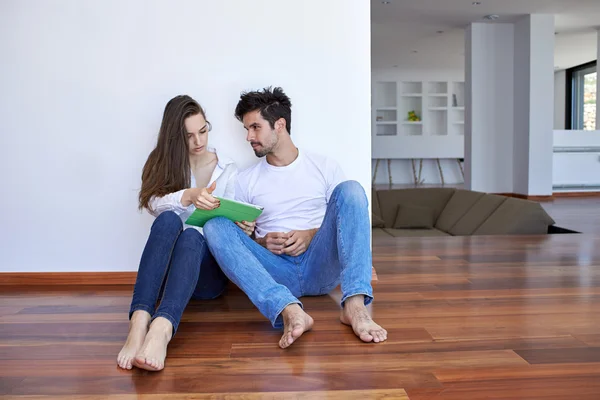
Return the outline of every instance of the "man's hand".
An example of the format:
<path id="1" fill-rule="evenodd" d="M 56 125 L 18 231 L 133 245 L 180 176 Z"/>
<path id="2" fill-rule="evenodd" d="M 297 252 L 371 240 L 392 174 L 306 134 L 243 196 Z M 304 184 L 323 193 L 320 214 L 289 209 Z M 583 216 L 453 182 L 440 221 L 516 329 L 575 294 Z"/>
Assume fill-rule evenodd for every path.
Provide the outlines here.
<path id="1" fill-rule="evenodd" d="M 308 248 L 313 238 L 317 231 L 317 229 L 310 229 L 308 230 L 304 230 L 292 231 L 288 233 L 289 237 L 284 244 L 283 254 L 286 254 L 292 256 L 298 256 L 304 253 Z"/>
<path id="2" fill-rule="evenodd" d="M 272 232 L 261 238 L 256 240 L 259 244 L 266 248 L 273 253 L 277 255 L 283 255 L 284 245 L 290 236 L 286 233 L 278 232 Z"/>
<path id="3" fill-rule="evenodd" d="M 237 226 L 241 228 L 248 236 L 252 236 L 254 232 L 255 228 L 255 222 L 241 221 L 243 222 L 235 222 Z"/>

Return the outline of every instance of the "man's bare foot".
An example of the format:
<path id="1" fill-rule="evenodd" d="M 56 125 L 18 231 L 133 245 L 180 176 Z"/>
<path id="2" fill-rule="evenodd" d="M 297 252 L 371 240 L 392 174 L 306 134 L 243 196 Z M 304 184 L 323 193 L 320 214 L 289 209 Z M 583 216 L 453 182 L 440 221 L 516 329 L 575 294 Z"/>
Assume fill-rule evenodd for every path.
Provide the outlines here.
<path id="1" fill-rule="evenodd" d="M 142 346 L 132 362 L 136 367 L 150 371 L 159 371 L 163 369 L 167 351 L 167 346 L 172 336 L 173 327 L 170 321 L 162 317 L 157 317 L 151 324 Z"/>
<path id="2" fill-rule="evenodd" d="M 151 317 L 149 313 L 142 310 L 138 310 L 133 313 L 129 325 L 129 333 L 126 342 L 118 355 L 117 360 L 119 367 L 130 370 L 132 367 L 132 362 L 136 354 L 143 344 Z"/>
<path id="3" fill-rule="evenodd" d="M 364 342 L 373 342 L 377 343 L 385 341 L 387 338 L 387 331 L 373 321 L 364 303 L 364 295 L 351 296 L 346 300 L 342 311 L 340 320 L 343 324 L 351 326 L 355 334 Z"/>
<path id="4" fill-rule="evenodd" d="M 284 332 L 278 345 L 283 349 L 287 348 L 305 332 L 310 330 L 314 323 L 313 319 L 297 304 L 290 304 L 282 312 L 284 323 Z"/>

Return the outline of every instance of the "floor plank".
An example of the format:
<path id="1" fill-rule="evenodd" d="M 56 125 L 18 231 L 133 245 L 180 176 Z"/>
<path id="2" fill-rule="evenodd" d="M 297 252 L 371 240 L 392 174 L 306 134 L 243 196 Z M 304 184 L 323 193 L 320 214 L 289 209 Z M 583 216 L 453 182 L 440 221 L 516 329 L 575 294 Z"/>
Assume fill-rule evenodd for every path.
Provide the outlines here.
<path id="1" fill-rule="evenodd" d="M 462 399 L 600 399 L 600 237 L 589 235 L 556 235 L 541 237 L 473 237 L 382 239 L 374 242 L 374 262 L 379 279 L 374 288 L 373 316 L 389 331 L 389 340 L 382 344 L 360 344 L 350 328 L 339 323 L 339 294 L 303 299 L 307 311 L 315 318 L 315 328 L 286 351 L 276 347 L 281 333 L 273 329 L 241 292 L 233 287 L 220 300 L 192 302 L 186 310 L 180 328 L 170 346 L 164 372 L 120 371 L 114 360 L 127 335 L 127 314 L 131 297 L 131 286 L 80 286 L 30 287 L 4 286 L 0 296 L 0 398 L 109 399 L 180 399 L 337 398 Z"/>

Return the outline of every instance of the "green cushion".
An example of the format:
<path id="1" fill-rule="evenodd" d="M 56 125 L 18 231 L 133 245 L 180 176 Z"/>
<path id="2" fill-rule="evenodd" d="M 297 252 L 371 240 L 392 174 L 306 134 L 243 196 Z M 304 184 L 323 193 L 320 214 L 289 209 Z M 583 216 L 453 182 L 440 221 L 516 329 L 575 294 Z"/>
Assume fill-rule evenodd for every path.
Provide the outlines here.
<path id="1" fill-rule="evenodd" d="M 553 225 L 554 221 L 545 211 L 542 206 L 538 203 L 526 200 L 512 198 L 508 198 L 474 233 L 474 235 L 493 235 L 524 234 L 530 234 L 534 235 L 547 234 L 548 226 Z"/>
<path id="2" fill-rule="evenodd" d="M 387 228 L 382 231 L 384 231 L 391 236 L 394 237 L 446 237 L 451 235 L 436 229 L 389 229 Z"/>
<path id="3" fill-rule="evenodd" d="M 436 222 L 435 228 L 448 233 L 452 227 L 464 216 L 469 212 L 473 206 L 485 193 L 465 190 L 456 190 L 456 191 L 447 203 Z"/>
<path id="4" fill-rule="evenodd" d="M 486 221 L 488 217 L 494 213 L 507 198 L 508 197 L 489 194 L 485 194 L 471 207 L 465 215 L 456 222 L 448 232 L 452 235 L 457 236 L 467 236 L 471 235 Z"/>
<path id="5" fill-rule="evenodd" d="M 393 229 L 429 229 L 434 227 L 436 214 L 434 209 L 427 207 L 409 204 L 399 204 L 395 221 L 393 225 Z"/>
<path id="6" fill-rule="evenodd" d="M 387 228 L 392 228 L 397 217 L 398 205 L 403 204 L 417 205 L 432 208 L 436 213 L 436 218 L 441 212 L 450 198 L 454 193 L 455 189 L 449 188 L 418 188 L 416 189 L 405 189 L 379 190 L 377 193 L 381 214 L 379 214 L 385 222 Z"/>
<path id="7" fill-rule="evenodd" d="M 374 228 L 376 229 L 372 229 L 372 238 L 391 238 L 392 236 L 383 229 L 379 228 Z"/>
<path id="8" fill-rule="evenodd" d="M 372 227 L 375 228 L 383 228 L 386 226 L 382 218 L 377 215 L 373 214 L 372 217 Z"/>
<path id="9" fill-rule="evenodd" d="M 372 214 L 381 217 L 381 212 L 379 203 L 377 190 L 374 188 L 372 188 L 371 202 Z"/>

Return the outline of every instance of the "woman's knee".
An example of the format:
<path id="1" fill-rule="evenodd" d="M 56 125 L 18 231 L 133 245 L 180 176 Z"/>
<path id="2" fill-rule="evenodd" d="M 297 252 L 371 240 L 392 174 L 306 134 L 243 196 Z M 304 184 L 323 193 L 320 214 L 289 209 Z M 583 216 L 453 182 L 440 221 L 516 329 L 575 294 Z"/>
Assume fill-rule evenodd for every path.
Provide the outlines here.
<path id="1" fill-rule="evenodd" d="M 186 228 L 180 235 L 177 242 L 177 245 L 182 246 L 189 247 L 200 250 L 204 250 L 206 246 L 206 240 L 202 234 L 197 230 L 193 228 Z"/>
<path id="2" fill-rule="evenodd" d="M 170 232 L 168 233 L 178 233 L 183 229 L 183 225 L 181 220 L 179 216 L 175 212 L 171 211 L 165 211 L 158 216 L 155 220 L 152 226 L 152 231 L 159 231 L 162 233 Z"/>

